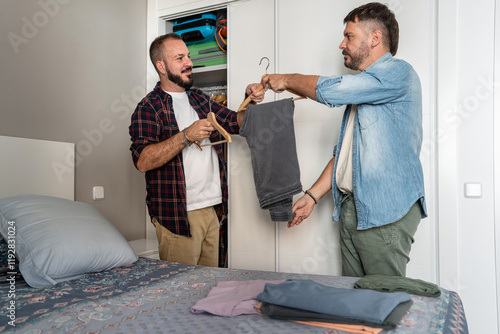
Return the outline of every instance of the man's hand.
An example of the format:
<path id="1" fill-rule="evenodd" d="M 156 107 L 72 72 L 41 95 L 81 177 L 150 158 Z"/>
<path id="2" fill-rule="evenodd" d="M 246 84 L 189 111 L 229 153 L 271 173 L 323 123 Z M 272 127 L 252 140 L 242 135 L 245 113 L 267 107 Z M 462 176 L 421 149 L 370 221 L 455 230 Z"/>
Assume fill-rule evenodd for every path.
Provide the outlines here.
<path id="1" fill-rule="evenodd" d="M 308 195 L 304 195 L 292 206 L 292 211 L 295 215 L 292 221 L 287 223 L 289 228 L 299 224 L 310 215 L 314 208 L 315 204 L 314 200 Z"/>
<path id="2" fill-rule="evenodd" d="M 186 130 L 186 134 L 190 141 L 193 141 L 200 142 L 205 139 L 210 137 L 211 133 L 216 130 L 213 126 L 208 120 L 209 119 L 201 119 L 197 121 L 196 121 L 189 126 Z"/>
<path id="3" fill-rule="evenodd" d="M 268 75 L 264 75 L 262 78 L 261 83 L 264 88 L 266 92 L 269 88 L 270 89 L 277 93 L 280 93 L 287 89 L 286 81 L 289 75 L 285 74 L 270 74 Z"/>
<path id="4" fill-rule="evenodd" d="M 255 103 L 259 103 L 263 101 L 265 95 L 265 91 L 263 89 L 259 89 L 259 83 L 252 83 L 254 84 L 249 84 L 246 89 L 246 92 L 247 96 L 250 96 L 251 100 L 255 102 Z"/>
<path id="5" fill-rule="evenodd" d="M 265 91 L 270 89 L 277 93 L 280 93 L 286 90 L 290 91 L 292 93 L 304 96 L 313 100 L 316 100 L 316 86 L 319 76 L 317 75 L 305 75 L 295 73 L 291 74 L 267 74 L 262 77 L 261 83 Z"/>

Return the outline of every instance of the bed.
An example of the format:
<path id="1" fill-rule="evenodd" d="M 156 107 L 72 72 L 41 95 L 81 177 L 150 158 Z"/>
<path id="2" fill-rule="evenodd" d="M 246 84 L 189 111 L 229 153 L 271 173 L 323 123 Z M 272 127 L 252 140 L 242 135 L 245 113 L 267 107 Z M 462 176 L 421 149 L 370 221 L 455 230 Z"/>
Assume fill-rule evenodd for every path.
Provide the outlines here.
<path id="1" fill-rule="evenodd" d="M 195 266 L 146 258 L 137 257 L 121 234 L 92 206 L 43 192 L 18 194 L 4 190 L 0 198 L 1 238 L 0 248 L 3 264 L 0 274 L 0 332 L 5 333 L 344 333 L 348 332 L 317 327 L 285 320 L 277 320 L 263 314 L 245 314 L 231 317 L 214 315 L 209 313 L 193 313 L 192 309 L 195 304 L 207 297 L 219 282 L 233 282 L 299 280 L 309 280 L 325 286 L 351 291 L 359 278 L 297 274 Z M 459 294 L 441 288 L 439 297 L 411 296 L 412 305 L 404 314 L 394 330 L 382 330 L 383 333 L 468 333 L 466 317 Z M 0 136 L 0 151 L 3 140 Z M 49 163 L 55 162 L 51 156 Z"/>
<path id="2" fill-rule="evenodd" d="M 5 323 L 5 307 L 9 301 L 8 295 L 9 285 L 2 282 L 0 290 L 3 324 L 0 328 L 1 333 L 34 333 L 174 333 L 325 333 L 325 329 L 317 328 L 280 320 L 274 320 L 262 315 L 242 315 L 235 317 L 221 317 L 208 314 L 194 314 L 189 310 L 197 301 L 206 296 L 217 281 L 236 280 L 298 278 L 310 278 L 322 283 L 337 287 L 352 288 L 355 278 L 289 274 L 191 266 L 145 258 L 140 258 L 133 264 L 99 273 L 88 275 L 77 280 L 61 283 L 51 287 L 35 289 L 28 286 L 18 276 L 16 282 L 16 325 L 14 329 Z M 467 325 L 459 296 L 454 292 L 443 290 L 439 298 L 412 296 L 414 304 L 393 333 L 467 333 Z"/>

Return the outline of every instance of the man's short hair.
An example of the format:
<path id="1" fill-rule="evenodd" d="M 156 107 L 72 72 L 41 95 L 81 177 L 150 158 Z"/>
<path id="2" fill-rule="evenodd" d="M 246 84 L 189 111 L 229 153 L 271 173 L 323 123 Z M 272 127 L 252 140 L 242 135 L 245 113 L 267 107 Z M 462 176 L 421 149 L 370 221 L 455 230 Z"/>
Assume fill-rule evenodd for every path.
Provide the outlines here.
<path id="1" fill-rule="evenodd" d="M 383 37 L 382 42 L 390 51 L 393 56 L 397 53 L 399 41 L 399 26 L 394 14 L 386 5 L 376 2 L 372 2 L 358 7 L 351 11 L 344 19 L 344 25 L 348 22 L 356 22 L 356 18 L 360 22 L 370 23 L 370 20 L 374 25 L 374 30 L 381 30 Z"/>
<path id="2" fill-rule="evenodd" d="M 151 44 L 149 52 L 150 56 L 150 58 L 156 71 L 160 74 L 156 66 L 156 62 L 160 60 L 164 60 L 162 56 L 163 56 L 164 46 L 164 42 L 169 39 L 171 39 L 182 40 L 182 39 L 178 34 L 174 33 L 169 33 L 164 35 L 163 35 L 156 38 Z"/>

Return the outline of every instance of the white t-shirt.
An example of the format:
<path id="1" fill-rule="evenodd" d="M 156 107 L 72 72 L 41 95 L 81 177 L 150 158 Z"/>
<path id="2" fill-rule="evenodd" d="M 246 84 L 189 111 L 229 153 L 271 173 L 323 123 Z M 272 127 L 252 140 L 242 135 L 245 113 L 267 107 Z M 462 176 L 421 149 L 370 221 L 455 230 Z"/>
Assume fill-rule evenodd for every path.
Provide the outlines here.
<path id="1" fill-rule="evenodd" d="M 356 105 L 353 104 L 350 112 L 344 137 L 338 159 L 336 173 L 336 180 L 337 186 L 341 192 L 346 193 L 352 193 L 353 191 L 352 173 L 353 167 L 352 163 L 353 147 L 353 137 L 354 129 L 355 113 L 357 109 Z"/>
<path id="2" fill-rule="evenodd" d="M 186 186 L 187 212 L 215 205 L 222 202 L 222 197 L 219 162 L 217 154 L 213 146 L 204 147 L 201 152 L 194 144 L 189 147 L 186 147 L 182 150 L 183 162 Z M 189 103 L 187 92 L 166 92 L 173 98 L 173 108 L 177 123 L 180 130 L 186 128 L 199 119 L 199 116 Z M 210 144 L 209 139 L 204 139 L 201 144 Z"/>

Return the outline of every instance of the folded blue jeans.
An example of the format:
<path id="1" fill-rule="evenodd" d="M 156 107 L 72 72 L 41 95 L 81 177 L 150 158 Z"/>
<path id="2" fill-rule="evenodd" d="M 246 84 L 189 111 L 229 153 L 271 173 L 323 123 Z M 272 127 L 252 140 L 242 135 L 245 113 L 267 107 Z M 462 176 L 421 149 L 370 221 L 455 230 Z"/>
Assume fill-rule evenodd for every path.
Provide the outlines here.
<path id="1" fill-rule="evenodd" d="M 371 290 L 349 289 L 338 288 L 322 284 L 309 279 L 287 279 L 284 283 L 274 284 L 267 283 L 263 292 L 257 296 L 257 300 L 272 304 L 351 319 L 363 320 L 381 324 L 400 303 L 406 302 L 411 300 L 411 295 L 405 292 L 399 292 L 387 293 Z"/>
<path id="2" fill-rule="evenodd" d="M 292 213 L 293 195 L 301 192 L 300 169 L 297 156 L 293 119 L 294 109 L 294 103 L 291 98 L 247 107 L 242 125 L 239 134 L 246 139 L 250 149 L 255 186 L 261 209 L 269 210 L 272 221 L 291 221 L 293 217 Z"/>

